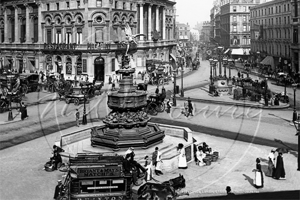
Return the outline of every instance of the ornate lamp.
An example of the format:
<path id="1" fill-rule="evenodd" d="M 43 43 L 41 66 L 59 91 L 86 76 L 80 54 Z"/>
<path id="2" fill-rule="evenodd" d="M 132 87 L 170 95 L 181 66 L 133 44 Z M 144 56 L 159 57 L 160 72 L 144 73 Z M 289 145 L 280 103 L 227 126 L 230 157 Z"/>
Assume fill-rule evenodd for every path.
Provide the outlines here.
<path id="1" fill-rule="evenodd" d="M 294 92 L 294 106 L 293 117 L 293 121 L 292 119 L 293 122 L 297 120 L 296 104 L 296 92 L 298 84 L 294 83 L 295 84 L 292 84 Z"/>

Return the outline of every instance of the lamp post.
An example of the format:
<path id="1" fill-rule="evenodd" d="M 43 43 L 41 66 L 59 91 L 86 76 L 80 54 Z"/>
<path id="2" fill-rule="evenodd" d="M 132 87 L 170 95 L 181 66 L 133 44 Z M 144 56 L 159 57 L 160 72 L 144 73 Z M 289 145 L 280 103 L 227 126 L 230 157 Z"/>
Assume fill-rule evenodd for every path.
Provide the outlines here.
<path id="1" fill-rule="evenodd" d="M 10 70 L 9 74 L 11 74 L 6 77 L 10 79 L 9 80 L 10 88 L 9 89 L 11 94 L 9 100 L 9 108 L 8 117 L 8 121 L 13 121 L 12 106 L 12 73 Z"/>
<path id="2" fill-rule="evenodd" d="M 265 77 L 265 89 L 264 94 L 265 106 L 268 106 L 267 91 L 268 87 L 267 81 L 268 79 L 266 75 Z"/>
<path id="3" fill-rule="evenodd" d="M 228 59 L 227 58 L 223 58 L 223 62 L 224 74 L 225 79 L 226 77 L 226 66 L 228 63 Z"/>
<path id="4" fill-rule="evenodd" d="M 217 75 L 216 70 L 218 69 L 216 69 L 218 61 L 219 60 L 215 59 L 213 60 L 214 64 L 214 77 L 218 76 Z"/>
<path id="5" fill-rule="evenodd" d="M 287 98 L 286 87 L 286 74 L 284 77 L 284 103 L 288 103 L 285 101 L 287 100 L 286 96 Z"/>
<path id="6" fill-rule="evenodd" d="M 217 52 L 219 59 L 219 74 L 221 77 L 222 72 L 221 65 L 221 61 L 224 48 L 222 46 L 218 46 L 220 47 L 217 47 Z"/>
<path id="7" fill-rule="evenodd" d="M 229 79 L 231 79 L 231 68 L 233 64 L 233 60 L 231 58 L 227 60 L 229 61 L 228 62 L 229 66 L 228 65 L 229 69 Z"/>
<path id="8" fill-rule="evenodd" d="M 298 135 L 298 159 L 297 157 L 298 163 L 297 170 L 300 171 L 300 156 L 299 152 L 300 146 L 300 113 L 297 118 L 297 122 L 296 120 L 294 121 L 293 122 L 297 132 L 296 135 L 297 137 Z"/>
<path id="9" fill-rule="evenodd" d="M 292 120 L 293 118 L 293 122 L 297 120 L 296 104 L 296 93 L 297 85 L 299 85 L 295 83 L 293 84 L 292 84 L 294 92 L 294 105 L 293 116 Z"/>
<path id="10" fill-rule="evenodd" d="M 184 97 L 184 93 L 183 84 L 183 78 L 184 70 L 182 66 L 181 68 L 181 97 Z"/>
<path id="11" fill-rule="evenodd" d="M 212 67 L 213 63 L 213 59 L 211 58 L 209 59 L 210 65 L 210 80 L 212 85 L 212 71 L 213 65 Z"/>
<path id="12" fill-rule="evenodd" d="M 89 90 L 88 87 L 83 89 L 82 87 L 84 86 L 81 86 L 81 91 L 83 92 L 84 98 L 84 108 L 83 112 L 82 125 L 86 125 L 87 123 L 86 108 L 86 96 Z"/>
<path id="13" fill-rule="evenodd" d="M 176 106 L 176 70 L 171 71 L 173 72 L 174 81 L 174 85 L 173 98 L 173 106 Z"/>

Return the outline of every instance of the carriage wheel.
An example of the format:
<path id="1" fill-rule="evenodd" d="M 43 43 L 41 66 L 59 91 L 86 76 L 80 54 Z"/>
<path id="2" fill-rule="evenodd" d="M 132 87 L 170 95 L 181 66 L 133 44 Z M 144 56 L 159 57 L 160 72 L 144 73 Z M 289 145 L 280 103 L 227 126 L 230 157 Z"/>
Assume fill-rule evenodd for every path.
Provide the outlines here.
<path id="1" fill-rule="evenodd" d="M 74 99 L 74 103 L 77 107 L 78 106 L 80 102 L 78 98 L 76 98 Z"/>
<path id="2" fill-rule="evenodd" d="M 69 104 L 71 100 L 70 98 L 66 98 L 65 101 L 68 105 Z"/>
<path id="3" fill-rule="evenodd" d="M 28 86 L 24 84 L 21 86 L 21 93 L 25 95 L 26 94 L 28 93 Z"/>
<path id="4" fill-rule="evenodd" d="M 159 80 L 158 78 L 158 85 L 164 85 L 164 78 L 160 78 Z"/>
<path id="5" fill-rule="evenodd" d="M 158 113 L 156 109 L 157 105 L 154 103 L 150 103 L 147 107 L 147 113 L 149 113 L 151 115 L 157 115 Z"/>
<path id="6" fill-rule="evenodd" d="M 165 108 L 165 106 L 164 102 L 159 103 L 156 107 L 155 107 L 157 112 L 164 112 Z"/>

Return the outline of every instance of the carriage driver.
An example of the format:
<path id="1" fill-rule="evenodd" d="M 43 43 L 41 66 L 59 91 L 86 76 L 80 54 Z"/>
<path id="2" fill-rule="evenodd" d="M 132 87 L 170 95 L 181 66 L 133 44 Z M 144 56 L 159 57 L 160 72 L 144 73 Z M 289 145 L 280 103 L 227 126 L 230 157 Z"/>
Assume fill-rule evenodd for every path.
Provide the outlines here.
<path id="1" fill-rule="evenodd" d="M 130 166 L 134 166 L 137 170 L 137 175 L 139 178 L 144 176 L 143 175 L 142 173 L 146 174 L 144 173 L 146 173 L 146 169 L 139 164 L 138 162 L 134 160 L 135 152 L 134 154 L 134 149 L 135 148 L 131 147 L 125 152 L 125 160 L 128 160 L 129 162 L 127 166 L 128 169 L 129 164 L 130 162 Z"/>

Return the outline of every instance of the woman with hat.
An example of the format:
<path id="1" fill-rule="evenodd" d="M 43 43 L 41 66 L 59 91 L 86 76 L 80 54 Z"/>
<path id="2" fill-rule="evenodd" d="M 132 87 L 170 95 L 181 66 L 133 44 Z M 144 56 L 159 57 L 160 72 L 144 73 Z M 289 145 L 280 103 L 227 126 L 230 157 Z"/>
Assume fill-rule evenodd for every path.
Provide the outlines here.
<path id="1" fill-rule="evenodd" d="M 275 169 L 275 157 L 274 153 L 275 155 L 275 150 L 271 150 L 271 151 L 268 156 L 268 170 L 266 174 L 266 176 L 273 177 L 273 176 Z"/>
<path id="2" fill-rule="evenodd" d="M 254 184 L 256 188 L 262 188 L 264 186 L 263 175 L 261 167 L 260 160 L 258 157 L 256 160 L 256 169 L 254 170 L 255 174 Z"/>
<path id="3" fill-rule="evenodd" d="M 179 153 L 178 168 L 181 169 L 187 169 L 187 162 L 186 158 L 185 151 L 184 147 L 182 143 L 179 143 L 177 149 L 178 153 Z"/>

